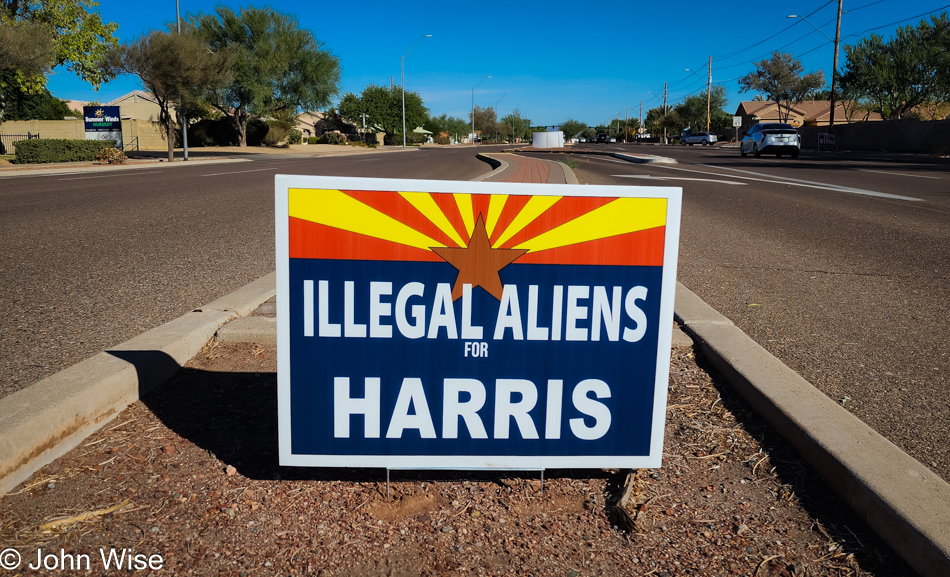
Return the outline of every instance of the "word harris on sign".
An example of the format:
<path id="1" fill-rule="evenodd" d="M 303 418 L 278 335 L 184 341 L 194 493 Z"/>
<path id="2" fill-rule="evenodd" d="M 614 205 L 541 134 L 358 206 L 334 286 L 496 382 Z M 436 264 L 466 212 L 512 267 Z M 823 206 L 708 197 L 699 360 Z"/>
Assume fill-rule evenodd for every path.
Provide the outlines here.
<path id="1" fill-rule="evenodd" d="M 661 462 L 681 200 L 679 188 L 551 185 L 279 176 L 276 180 L 280 464 L 302 466 L 484 469 L 659 467 Z"/>

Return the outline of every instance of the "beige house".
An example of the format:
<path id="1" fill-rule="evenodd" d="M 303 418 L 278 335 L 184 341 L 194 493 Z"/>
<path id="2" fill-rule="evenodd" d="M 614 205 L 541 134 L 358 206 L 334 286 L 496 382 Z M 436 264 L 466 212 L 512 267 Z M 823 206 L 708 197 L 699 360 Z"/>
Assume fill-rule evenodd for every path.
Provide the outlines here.
<path id="1" fill-rule="evenodd" d="M 137 90 L 102 105 L 119 106 L 122 123 L 123 144 L 126 150 L 167 150 L 165 135 L 158 122 L 160 108 L 154 97 L 148 92 Z M 84 121 L 80 118 L 72 118 L 64 120 L 46 121 L 37 120 L 4 122 L 1 130 L 5 134 L 39 134 L 41 138 L 52 139 L 85 139 Z M 67 100 L 67 105 L 73 110 L 81 112 L 88 102 Z M 15 150 L 14 146 L 8 146 L 11 152 Z"/>
<path id="2" fill-rule="evenodd" d="M 301 131 L 304 141 L 310 137 L 315 137 L 323 135 L 328 129 L 324 114 L 320 112 L 309 112 L 304 112 L 297 116 L 296 123 L 296 128 Z"/>
<path id="3" fill-rule="evenodd" d="M 134 120 L 158 122 L 160 114 L 160 107 L 157 100 L 151 93 L 141 90 L 136 90 L 109 102 L 99 103 L 105 106 L 120 106 L 120 116 L 122 120 Z M 84 106 L 89 106 L 89 102 L 74 100 L 66 100 L 70 109 L 81 113 Z M 171 111 L 173 118 L 176 118 L 174 107 Z"/>
<path id="4" fill-rule="evenodd" d="M 136 90 L 104 104 L 110 106 L 119 106 L 121 119 L 131 119 L 158 122 L 160 115 L 160 107 L 157 100 L 151 93 L 140 90 Z M 173 119 L 177 122 L 177 116 L 174 107 L 172 107 L 171 114 Z"/>

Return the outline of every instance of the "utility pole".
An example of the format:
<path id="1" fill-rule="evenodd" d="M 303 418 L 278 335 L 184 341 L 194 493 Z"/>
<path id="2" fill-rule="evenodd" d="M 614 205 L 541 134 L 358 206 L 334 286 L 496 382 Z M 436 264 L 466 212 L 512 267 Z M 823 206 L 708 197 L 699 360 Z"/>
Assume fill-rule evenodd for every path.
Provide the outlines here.
<path id="1" fill-rule="evenodd" d="M 711 73 L 712 69 L 712 55 L 709 58 L 708 72 L 707 93 L 707 120 L 706 131 L 709 132 L 710 128 L 711 113 L 710 109 L 711 97 L 711 83 L 712 77 Z"/>
<path id="2" fill-rule="evenodd" d="M 624 142 L 627 142 L 629 135 L 629 106 L 625 106 L 625 111 Z"/>
<path id="3" fill-rule="evenodd" d="M 643 100 L 639 101 L 639 122 L 638 131 L 642 129 L 643 125 L 642 106 L 642 101 Z"/>
<path id="4" fill-rule="evenodd" d="M 664 119 L 663 136 L 663 145 L 667 144 L 667 134 L 666 121 L 665 123 L 667 112 L 667 95 L 668 97 L 667 88 L 667 83 L 664 83 L 663 108 Z"/>
<path id="5" fill-rule="evenodd" d="M 838 59 L 840 36 L 840 29 L 843 4 L 843 0 L 838 0 L 838 6 L 836 32 L 834 43 L 834 51 L 830 103 L 831 108 L 830 115 L 830 121 L 829 132 L 834 133 L 836 96 L 836 87 Z"/>

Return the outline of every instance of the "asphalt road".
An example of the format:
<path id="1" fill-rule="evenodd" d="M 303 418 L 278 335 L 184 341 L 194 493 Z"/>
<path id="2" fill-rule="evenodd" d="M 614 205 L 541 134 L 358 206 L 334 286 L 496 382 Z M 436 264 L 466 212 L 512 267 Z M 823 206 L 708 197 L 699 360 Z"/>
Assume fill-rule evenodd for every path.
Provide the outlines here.
<path id="1" fill-rule="evenodd" d="M 599 144 L 583 146 L 571 155 L 579 181 L 590 184 L 677 186 L 684 189 L 684 199 L 678 279 L 798 373 L 942 477 L 950 481 L 950 355 L 946 344 L 950 307 L 950 160 L 902 155 L 803 152 L 800 159 L 740 158 L 736 149 Z M 635 164 L 583 153 L 583 149 L 658 154 L 678 159 L 677 165 Z"/>
<path id="2" fill-rule="evenodd" d="M 3 285 L 0 298 L 0 396 L 4 396 L 141 333 L 169 321 L 274 270 L 274 175 L 282 173 L 377 177 L 468 180 L 490 171 L 489 165 L 477 159 L 471 149 L 409 150 L 342 157 L 276 154 L 248 156 L 249 162 L 214 164 L 200 162 L 149 165 L 132 170 L 0 179 L 0 269 Z M 193 158 L 202 151 L 193 149 Z"/>
<path id="3" fill-rule="evenodd" d="M 643 165 L 583 154 L 583 146 L 571 154 L 579 181 L 592 184 L 682 186 L 685 196 L 678 279 L 796 371 L 919 460 L 950 481 L 950 448 L 947 441 L 950 418 L 950 358 L 944 344 L 950 312 L 950 162 L 920 157 L 805 152 L 800 159 L 740 158 L 734 149 L 590 144 L 587 149 L 657 154 L 678 158 L 678 165 Z M 489 171 L 468 148 L 400 151 L 349 157 L 254 155 L 252 163 L 155 165 L 128 171 L 0 179 L 0 268 L 5 288 L 0 294 L 0 397 L 202 305 L 274 270 L 273 237 L 273 176 L 278 173 L 467 180 Z"/>

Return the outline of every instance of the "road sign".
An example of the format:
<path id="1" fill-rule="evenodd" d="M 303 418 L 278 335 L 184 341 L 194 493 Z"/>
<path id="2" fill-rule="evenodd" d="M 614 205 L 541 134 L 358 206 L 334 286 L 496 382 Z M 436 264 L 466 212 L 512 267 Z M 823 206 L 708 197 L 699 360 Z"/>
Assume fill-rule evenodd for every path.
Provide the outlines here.
<path id="1" fill-rule="evenodd" d="M 740 116 L 734 116 L 732 126 L 737 128 L 742 126 L 742 117 Z"/>
<path id="2" fill-rule="evenodd" d="M 300 466 L 485 469 L 658 467 L 661 460 L 670 349 L 681 196 L 679 188 L 555 185 L 281 176 L 276 179 L 280 464 Z"/>

